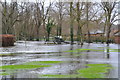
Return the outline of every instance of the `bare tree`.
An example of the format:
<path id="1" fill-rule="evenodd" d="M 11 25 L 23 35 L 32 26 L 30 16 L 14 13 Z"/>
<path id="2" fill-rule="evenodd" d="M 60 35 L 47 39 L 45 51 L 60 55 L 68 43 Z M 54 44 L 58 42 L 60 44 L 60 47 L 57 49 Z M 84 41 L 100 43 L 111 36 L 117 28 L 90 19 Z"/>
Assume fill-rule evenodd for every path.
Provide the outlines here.
<path id="1" fill-rule="evenodd" d="M 53 5 L 55 5 L 53 9 L 53 11 L 56 15 L 57 16 L 56 19 L 58 23 L 56 31 L 57 33 L 56 34 L 57 36 L 61 36 L 62 34 L 62 29 L 63 21 L 64 13 L 64 9 L 65 5 L 64 7 L 65 3 L 63 2 L 62 2 L 59 0 L 59 2 L 55 2 L 55 4 Z"/>
<path id="2" fill-rule="evenodd" d="M 80 7 L 80 3 L 78 1 L 76 5 L 77 7 L 77 21 L 78 27 L 77 36 L 78 44 L 84 45 L 83 44 L 83 38 L 82 29 L 82 25 L 80 25 L 81 17 L 82 13 L 83 3 L 81 3 L 81 9 Z"/>
<path id="3" fill-rule="evenodd" d="M 88 8 L 89 10 L 89 5 L 87 1 L 86 4 L 86 24 L 87 28 L 88 32 L 87 30 L 88 36 L 88 42 L 91 42 L 90 36 L 89 25 L 88 26 L 89 22 L 89 12 Z"/>
<path id="4" fill-rule="evenodd" d="M 99 8 L 98 10 L 94 8 L 96 7 L 95 6 L 98 4 L 90 2 L 86 2 L 85 4 L 86 8 L 85 10 L 86 16 L 86 22 L 85 20 L 87 31 L 87 42 L 89 43 L 93 42 L 91 40 L 90 30 L 91 26 L 89 26 L 90 22 L 92 22 L 98 14 L 97 13 L 99 12 Z"/>
<path id="5" fill-rule="evenodd" d="M 40 27 L 42 23 L 42 15 L 40 7 L 39 8 L 40 4 L 38 3 L 35 4 L 35 8 L 36 8 L 34 12 L 35 12 L 34 15 L 35 24 L 37 33 L 37 39 L 35 40 L 39 41 L 39 36 L 40 38 L 39 34 L 40 36 L 39 31 L 40 33 Z"/>
<path id="6" fill-rule="evenodd" d="M 101 6 L 103 9 L 105 13 L 106 22 L 105 20 L 106 27 L 106 31 L 105 29 L 106 33 L 106 43 L 109 44 L 110 35 L 111 29 L 112 24 L 117 20 L 115 20 L 116 16 L 118 16 L 117 12 L 115 11 L 114 10 L 117 3 L 115 2 L 103 2 L 102 1 Z"/>
<path id="7" fill-rule="evenodd" d="M 57 33 L 58 31 L 57 36 L 61 36 L 62 34 L 62 26 L 63 14 L 63 6 L 64 6 L 63 2 L 58 2 L 58 6 L 59 16 L 58 21 L 59 19 L 58 23 L 58 27 L 57 31 L 58 29 Z"/>
<path id="8" fill-rule="evenodd" d="M 6 2 L 6 0 L 5 1 L 5 2 L 2 3 L 3 8 L 2 15 L 3 16 L 2 19 L 2 23 L 3 29 L 2 27 L 3 31 L 2 29 L 4 35 L 5 34 L 9 34 L 7 33 L 11 34 L 14 34 L 15 32 L 14 31 L 14 27 L 15 23 L 19 21 L 18 18 L 20 15 L 18 13 L 18 6 L 17 2 L 13 2 L 9 4 Z"/>
<path id="9" fill-rule="evenodd" d="M 48 18 L 46 26 L 47 36 L 47 40 L 45 41 L 49 41 L 49 39 L 51 32 L 52 29 L 55 25 L 54 20 L 49 17 Z"/>

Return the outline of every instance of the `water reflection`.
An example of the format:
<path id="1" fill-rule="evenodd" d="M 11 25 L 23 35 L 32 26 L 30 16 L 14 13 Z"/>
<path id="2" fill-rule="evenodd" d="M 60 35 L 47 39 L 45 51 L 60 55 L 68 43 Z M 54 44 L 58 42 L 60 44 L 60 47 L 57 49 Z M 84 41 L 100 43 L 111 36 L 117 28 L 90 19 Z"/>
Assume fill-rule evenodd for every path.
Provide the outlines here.
<path id="1" fill-rule="evenodd" d="M 110 56 L 109 45 L 107 45 L 107 57 L 109 60 Z"/>

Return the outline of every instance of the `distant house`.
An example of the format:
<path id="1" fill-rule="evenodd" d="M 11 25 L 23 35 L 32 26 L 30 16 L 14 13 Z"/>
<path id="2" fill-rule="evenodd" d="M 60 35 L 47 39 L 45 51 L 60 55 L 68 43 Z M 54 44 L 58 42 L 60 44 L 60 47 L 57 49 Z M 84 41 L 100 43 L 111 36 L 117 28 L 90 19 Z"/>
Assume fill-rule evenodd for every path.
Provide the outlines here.
<path id="1" fill-rule="evenodd" d="M 120 24 L 116 25 L 115 25 L 111 27 L 111 29 L 110 36 L 112 37 L 116 36 L 114 35 L 120 31 L 119 27 L 120 25 Z"/>
<path id="2" fill-rule="evenodd" d="M 120 24 L 117 25 L 117 26 L 113 28 L 111 32 L 113 37 L 114 37 L 114 39 L 115 43 L 120 44 Z"/>
<path id="3" fill-rule="evenodd" d="M 115 43 L 120 44 L 120 30 L 116 31 L 114 35 L 115 37 L 114 36 Z"/>
<path id="4" fill-rule="evenodd" d="M 91 37 L 100 37 L 104 36 L 104 32 L 100 30 L 95 30 L 97 31 L 91 31 L 90 34 Z M 88 36 L 88 34 L 85 34 L 85 36 Z"/>

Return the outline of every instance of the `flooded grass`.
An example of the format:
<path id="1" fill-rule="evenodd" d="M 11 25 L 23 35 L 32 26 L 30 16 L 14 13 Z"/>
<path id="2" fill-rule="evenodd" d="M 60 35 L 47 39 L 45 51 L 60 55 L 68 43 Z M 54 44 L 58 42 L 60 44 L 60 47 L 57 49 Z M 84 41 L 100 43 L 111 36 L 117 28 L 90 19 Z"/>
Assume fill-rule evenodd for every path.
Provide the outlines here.
<path id="1" fill-rule="evenodd" d="M 1 75 L 11 75 L 9 73 L 3 72 L 1 73 L 0 74 Z"/>
<path id="2" fill-rule="evenodd" d="M 51 78 L 79 78 L 79 75 L 74 74 L 72 75 L 55 75 L 49 74 L 47 75 L 42 75 L 39 77 Z"/>
<path id="3" fill-rule="evenodd" d="M 10 73 L 10 70 L 17 70 L 24 69 L 22 70 L 28 69 L 32 69 L 44 67 L 51 67 L 51 65 L 45 65 L 48 64 L 52 64 L 61 63 L 63 61 L 31 61 L 33 62 L 29 62 L 19 65 L 10 65 L 0 66 L 1 71 L 2 70 L 6 70 L 6 72 L 1 72 L 0 75 L 11 75 L 13 73 Z M 46 64 L 44 65 L 41 64 Z M 7 72 L 8 72 L 8 73 L 7 74 Z M 9 73 L 11 74 L 8 74 Z"/>
<path id="4" fill-rule="evenodd" d="M 4 66 L 0 66 L 0 69 L 3 70 L 12 70 L 25 69 L 30 69 L 37 68 L 46 67 L 50 67 L 52 65 L 6 65 Z"/>
<path id="5" fill-rule="evenodd" d="M 12 53 L 9 53 L 11 54 L 0 54 L 0 57 L 10 56 L 14 56 L 16 54 Z"/>
<path id="6" fill-rule="evenodd" d="M 76 57 L 79 56 L 85 55 L 87 54 L 82 54 L 78 53 L 80 54 L 78 54 L 76 53 L 72 55 Z"/>
<path id="7" fill-rule="evenodd" d="M 108 73 L 109 69 L 112 69 L 112 66 L 111 68 L 109 64 L 88 64 L 85 66 L 88 66 L 88 68 L 81 69 L 77 71 L 80 75 L 81 76 L 84 78 L 105 78 L 106 74 L 105 76 L 105 73 Z"/>
<path id="8" fill-rule="evenodd" d="M 55 75 L 50 74 L 42 75 L 41 76 L 41 77 L 50 78 L 105 78 L 106 76 L 105 72 L 106 73 L 108 73 L 109 69 L 112 69 L 112 66 L 111 68 L 109 64 L 88 64 L 85 66 L 88 66 L 88 68 L 85 68 L 77 70 L 77 72 L 78 74 L 64 75 L 57 75 L 59 74 Z"/>
<path id="9" fill-rule="evenodd" d="M 101 51 L 105 51 L 103 50 L 91 49 L 74 49 L 76 50 L 72 50 L 64 51 L 65 52 L 84 52 L 93 51 L 97 52 Z"/>
<path id="10" fill-rule="evenodd" d="M 47 64 L 52 64 L 61 63 L 63 61 L 34 61 L 30 62 L 24 63 L 24 65 L 34 65 Z"/>
<path id="11" fill-rule="evenodd" d="M 111 53 L 112 52 L 120 52 L 120 49 L 109 49 Z"/>

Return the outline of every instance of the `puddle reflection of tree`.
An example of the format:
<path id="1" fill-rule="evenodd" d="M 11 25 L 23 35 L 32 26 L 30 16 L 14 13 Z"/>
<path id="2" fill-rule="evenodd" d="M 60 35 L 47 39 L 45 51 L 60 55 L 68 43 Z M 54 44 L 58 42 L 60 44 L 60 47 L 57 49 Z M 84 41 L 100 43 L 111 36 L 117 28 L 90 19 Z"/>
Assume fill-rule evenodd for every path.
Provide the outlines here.
<path id="1" fill-rule="evenodd" d="M 15 80 L 15 76 L 14 75 L 10 75 L 10 79 L 13 80 Z"/>
<path id="2" fill-rule="evenodd" d="M 2 75 L 2 80 L 6 80 L 7 76 L 6 75 Z"/>
<path id="3" fill-rule="evenodd" d="M 70 52 L 70 57 L 71 61 L 69 63 L 72 67 L 73 69 L 73 67 L 76 68 L 77 65 L 78 67 L 77 66 L 78 69 L 82 67 L 78 65 L 81 63 L 85 64 L 81 61 L 78 60 L 82 59 L 82 56 L 84 55 L 76 56 L 73 55 L 77 53 L 72 52 Z M 69 76 L 70 75 L 72 75 L 74 73 L 75 69 L 73 70 L 70 68 Z M 78 46 L 75 48 L 79 49 L 83 47 L 84 46 L 79 45 L 75 45 Z M 74 48 L 72 44 L 70 50 L 74 50 Z M 80 55 L 78 54 L 82 54 L 82 53 L 78 51 L 77 54 Z M 83 65 L 82 64 L 82 66 L 83 66 Z"/>
<path id="4" fill-rule="evenodd" d="M 83 57 L 80 56 L 75 57 L 77 58 L 77 60 L 81 59 Z M 77 49 L 79 49 L 83 47 L 79 45 L 78 46 L 77 44 Z M 77 54 L 81 54 L 82 53 L 78 51 Z M 77 61 L 77 63 L 80 63 L 80 61 Z"/>
<path id="5" fill-rule="evenodd" d="M 104 44 L 103 46 L 104 48 L 103 49 L 104 51 L 103 54 L 104 52 L 103 57 L 105 59 L 107 59 L 105 58 L 110 59 L 110 52 L 109 45 Z"/>
<path id="6" fill-rule="evenodd" d="M 69 63 L 69 66 L 70 64 L 73 68 L 74 67 L 73 60 L 74 62 L 73 58 L 74 60 L 73 53 L 74 52 L 70 52 L 70 59 L 71 59 Z M 70 75 L 74 74 L 73 73 L 72 69 L 70 68 L 69 76 Z M 70 47 L 70 50 L 74 50 L 72 49 L 74 48 L 72 44 Z"/>
<path id="7" fill-rule="evenodd" d="M 89 60 L 89 51 L 87 51 L 85 56 L 85 60 Z M 87 48 L 88 50 L 90 47 L 90 43 L 88 43 Z M 88 61 L 85 61 L 85 65 L 88 64 L 89 64 Z M 85 66 L 85 68 L 88 68 L 88 66 Z"/>
<path id="8" fill-rule="evenodd" d="M 62 67 L 62 65 L 63 64 L 59 63 L 59 69 L 57 69 L 57 73 L 60 75 L 62 75 L 61 71 Z M 59 52 L 58 55 L 60 59 L 62 55 L 61 54 L 62 48 L 61 47 L 63 46 L 59 46 L 59 50 L 58 50 Z"/>
<path id="9" fill-rule="evenodd" d="M 107 59 L 111 58 L 110 57 L 109 45 L 108 43 L 107 48 Z"/>

